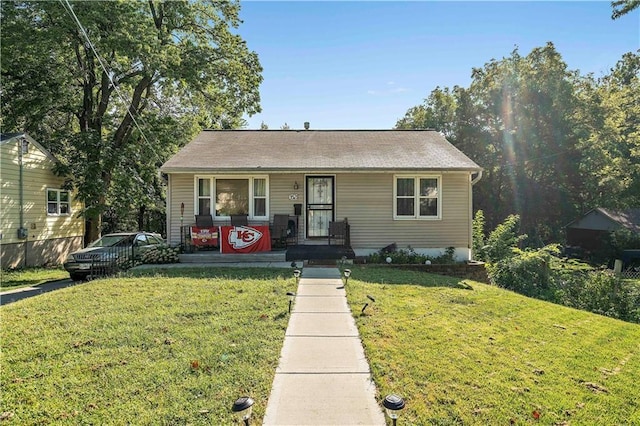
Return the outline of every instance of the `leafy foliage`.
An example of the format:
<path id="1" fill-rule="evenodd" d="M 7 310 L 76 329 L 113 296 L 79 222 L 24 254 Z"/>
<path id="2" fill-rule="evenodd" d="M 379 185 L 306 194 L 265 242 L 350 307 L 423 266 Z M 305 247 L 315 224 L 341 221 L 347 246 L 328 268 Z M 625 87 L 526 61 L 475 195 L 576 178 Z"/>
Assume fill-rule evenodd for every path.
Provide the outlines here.
<path id="1" fill-rule="evenodd" d="M 507 215 L 516 214 L 520 217 L 522 231 L 528 235 L 526 244 L 538 247 L 563 240 L 563 226 L 595 206 L 622 208 L 640 205 L 640 103 L 640 51 L 626 53 L 608 75 L 598 79 L 569 69 L 552 42 L 523 56 L 516 48 L 508 57 L 490 61 L 473 71 L 470 87 L 434 88 L 422 105 L 413 106 L 396 124 L 396 128 L 407 129 L 433 128 L 441 132 L 457 147 L 484 168 L 483 178 L 474 186 L 474 210 L 482 210 L 488 228 L 495 228 Z"/>
<path id="2" fill-rule="evenodd" d="M 617 253 L 617 254 L 624 250 L 640 249 L 640 233 L 636 232 L 632 232 L 630 229 L 622 228 L 612 232 L 610 237 L 612 246 Z"/>
<path id="3" fill-rule="evenodd" d="M 510 215 L 490 233 L 486 241 L 483 251 L 485 255 L 484 261 L 494 263 L 513 256 L 513 250 L 526 236 L 518 234 L 520 219 L 518 215 Z"/>
<path id="4" fill-rule="evenodd" d="M 617 19 L 639 7 L 640 7 L 640 0 L 615 0 L 611 2 L 612 10 L 612 19 Z"/>
<path id="5" fill-rule="evenodd" d="M 391 258 L 391 263 L 396 264 L 425 264 L 427 261 L 434 264 L 450 264 L 455 263 L 454 255 L 455 249 L 454 247 L 448 247 L 445 252 L 438 256 L 433 256 L 417 253 L 411 246 L 406 249 L 402 249 L 391 251 L 382 250 L 367 257 L 367 263 L 379 264 L 384 263 L 388 263 L 387 258 Z"/>
<path id="6" fill-rule="evenodd" d="M 473 255 L 474 259 L 478 260 L 482 260 L 486 259 L 485 246 L 485 223 L 484 212 L 481 210 L 479 210 L 475 213 L 472 225 L 473 245 Z"/>
<path id="7" fill-rule="evenodd" d="M 552 286 L 551 259 L 550 253 L 553 249 L 546 248 L 537 250 L 530 250 L 524 251 L 517 248 L 513 250 L 513 255 L 487 265 L 487 269 L 491 282 L 499 286 L 519 293 L 528 296 L 543 299 L 549 299 L 549 291 Z"/>
<path id="8" fill-rule="evenodd" d="M 82 213 L 91 220 L 91 240 L 101 231 L 103 214 L 109 210 L 112 218 L 164 209 L 164 183 L 157 175 L 158 167 L 201 128 L 235 128 L 243 125 L 242 115 L 260 111 L 258 87 L 262 80 L 258 57 L 235 32 L 239 25 L 239 3 L 214 1 L 81 2 L 2 1 L 0 5 L 2 20 L 2 131 L 27 131 L 64 162 L 57 172 L 68 177 L 68 186 L 74 186 L 87 209 Z"/>
<path id="9" fill-rule="evenodd" d="M 162 264 L 179 263 L 179 247 L 175 247 L 173 248 L 167 245 L 160 245 L 143 253 L 141 260 L 143 264 Z"/>
<path id="10" fill-rule="evenodd" d="M 535 250 L 526 250 L 514 249 L 512 256 L 487 265 L 488 274 L 493 284 L 525 295 L 627 321 L 640 323 L 640 284 L 623 280 L 609 271 L 595 270 L 589 265 L 573 260 L 560 258 L 560 246 L 551 245 Z"/>

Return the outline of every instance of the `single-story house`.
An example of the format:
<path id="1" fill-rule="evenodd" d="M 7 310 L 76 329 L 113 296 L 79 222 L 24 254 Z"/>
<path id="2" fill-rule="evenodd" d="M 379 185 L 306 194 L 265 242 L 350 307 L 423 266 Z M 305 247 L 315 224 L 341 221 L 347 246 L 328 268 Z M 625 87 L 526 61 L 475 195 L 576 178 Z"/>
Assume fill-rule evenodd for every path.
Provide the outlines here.
<path id="1" fill-rule="evenodd" d="M 52 264 L 61 264 L 70 252 L 83 248 L 84 220 L 75 213 L 81 210 L 82 204 L 74 199 L 74 194 L 63 188 L 64 179 L 55 175 L 52 170 L 57 160 L 46 149 L 27 134 L 23 133 L 0 134 L 0 179 L 1 193 L 0 226 L 1 268 L 11 268 Z"/>
<path id="2" fill-rule="evenodd" d="M 603 248 L 606 243 L 611 232 L 621 229 L 627 229 L 636 233 L 640 233 L 640 208 L 636 208 L 621 210 L 608 209 L 599 207 L 591 210 L 579 218 L 573 221 L 566 226 L 567 240 L 567 245 L 573 247 L 579 247 L 588 251 L 596 251 Z"/>
<path id="3" fill-rule="evenodd" d="M 393 243 L 399 248 L 412 248 L 419 253 L 437 255 L 454 246 L 456 258 L 470 261 L 472 244 L 472 187 L 481 176 L 482 169 L 445 139 L 438 131 L 425 130 L 205 130 L 166 162 L 160 170 L 168 176 L 167 211 L 167 239 L 170 244 L 180 244 L 181 224 L 193 224 L 195 215 L 211 215 L 215 224 L 229 224 L 231 215 L 246 214 L 250 224 L 263 225 L 273 223 L 274 214 L 286 214 L 295 220 L 296 243 L 300 245 L 327 245 L 329 222 L 347 222 L 350 226 L 350 244 L 357 256 L 365 256 Z"/>

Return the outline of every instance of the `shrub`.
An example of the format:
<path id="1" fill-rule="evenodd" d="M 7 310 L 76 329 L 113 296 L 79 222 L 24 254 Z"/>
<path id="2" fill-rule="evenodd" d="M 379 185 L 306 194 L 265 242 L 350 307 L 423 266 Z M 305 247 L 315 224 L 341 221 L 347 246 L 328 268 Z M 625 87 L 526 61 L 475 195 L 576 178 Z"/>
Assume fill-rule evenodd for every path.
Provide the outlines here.
<path id="1" fill-rule="evenodd" d="M 518 215 L 509 215 L 505 220 L 492 231 L 487 239 L 486 244 L 483 248 L 484 257 L 486 262 L 494 263 L 514 255 L 513 249 L 523 240 L 528 236 L 524 235 L 517 235 L 517 229 L 519 228 L 520 218 Z"/>
<path id="2" fill-rule="evenodd" d="M 485 221 L 484 214 L 482 210 L 478 210 L 475 215 L 473 220 L 472 227 L 473 232 L 472 233 L 473 240 L 472 245 L 473 255 L 473 259 L 482 261 L 486 260 L 485 245 Z"/>
<path id="3" fill-rule="evenodd" d="M 141 257 L 142 263 L 149 264 L 155 264 L 178 263 L 179 261 L 179 247 L 172 248 L 167 245 L 160 245 L 145 252 Z"/>
<path id="4" fill-rule="evenodd" d="M 394 251 L 381 250 L 367 257 L 367 263 L 387 263 L 385 258 L 390 257 L 393 264 L 424 264 L 427 260 L 434 264 L 448 264 L 455 263 L 454 255 L 455 251 L 455 247 L 448 247 L 445 252 L 438 256 L 432 256 L 416 253 L 412 247 L 408 247 L 407 249 L 394 250 Z"/>
<path id="5" fill-rule="evenodd" d="M 640 286 L 631 281 L 625 281 L 609 271 L 589 271 L 585 273 L 577 273 L 575 271 L 571 274 L 558 274 L 557 281 L 557 287 L 558 303 L 622 320 L 640 323 Z"/>
<path id="6" fill-rule="evenodd" d="M 624 280 L 608 271 L 599 271 L 584 263 L 574 260 L 557 258 L 560 251 L 559 245 L 550 245 L 538 250 L 527 250 L 513 249 L 512 255 L 492 264 L 486 265 L 489 276 L 493 284 L 525 295 L 627 321 L 640 323 L 640 285 L 636 281 Z"/>
<path id="7" fill-rule="evenodd" d="M 551 253 L 558 249 L 556 246 L 550 246 L 537 250 L 530 250 L 524 251 L 513 247 L 511 256 L 503 256 L 502 260 L 486 265 L 488 274 L 491 281 L 494 285 L 517 292 L 524 295 L 544 299 L 552 299 L 552 294 L 551 290 L 552 286 Z"/>

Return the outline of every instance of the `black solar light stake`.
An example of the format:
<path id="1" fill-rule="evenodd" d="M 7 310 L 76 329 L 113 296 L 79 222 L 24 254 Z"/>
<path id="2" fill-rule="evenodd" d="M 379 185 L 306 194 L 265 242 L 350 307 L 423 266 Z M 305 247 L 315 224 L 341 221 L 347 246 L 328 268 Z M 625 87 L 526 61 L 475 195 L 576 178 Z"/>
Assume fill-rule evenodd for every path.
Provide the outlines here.
<path id="1" fill-rule="evenodd" d="M 232 407 L 232 412 L 234 412 L 238 418 L 240 420 L 244 422 L 245 426 L 249 426 L 249 420 L 251 416 L 252 407 L 254 403 L 253 399 L 249 397 L 241 397 L 235 401 Z"/>
<path id="2" fill-rule="evenodd" d="M 405 406 L 405 402 L 399 395 L 392 394 L 385 397 L 383 404 L 387 414 L 392 421 L 393 425 L 395 426 L 397 420 L 400 415 L 401 411 Z"/>
<path id="3" fill-rule="evenodd" d="M 286 294 L 289 298 L 289 314 L 291 311 L 291 306 L 294 299 L 296 295 L 295 293 L 291 292 L 287 292 Z"/>
<path id="4" fill-rule="evenodd" d="M 349 269 L 345 269 L 343 272 L 345 279 L 345 287 L 348 282 L 348 280 L 351 274 L 351 270 Z"/>
<path id="5" fill-rule="evenodd" d="M 364 306 L 361 311 L 362 314 L 364 314 L 365 310 L 369 304 L 369 302 L 366 302 Z M 372 296 L 368 295 L 367 294 L 367 298 L 372 302 L 375 302 L 375 300 Z"/>
<path id="6" fill-rule="evenodd" d="M 299 284 L 300 277 L 301 275 L 301 271 L 299 269 L 295 269 L 293 272 L 293 274 L 296 280 L 296 284 Z"/>

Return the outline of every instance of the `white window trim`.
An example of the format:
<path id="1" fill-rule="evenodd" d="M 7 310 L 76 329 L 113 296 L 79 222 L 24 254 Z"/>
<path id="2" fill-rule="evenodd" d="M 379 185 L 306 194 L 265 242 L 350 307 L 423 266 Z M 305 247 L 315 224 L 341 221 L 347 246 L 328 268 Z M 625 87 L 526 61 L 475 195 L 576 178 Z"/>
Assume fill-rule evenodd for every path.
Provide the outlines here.
<path id="1" fill-rule="evenodd" d="M 47 216 L 67 216 L 71 215 L 71 192 L 67 190 L 64 190 L 56 188 L 46 188 L 45 194 L 46 206 L 46 210 Z M 50 201 L 48 196 L 49 192 L 56 192 L 56 200 L 55 202 L 57 207 L 56 209 L 56 213 L 50 213 L 49 210 L 48 205 L 55 201 Z M 60 195 L 62 193 L 67 193 L 67 201 L 65 202 L 68 206 L 68 213 L 60 213 L 60 208 L 61 204 Z"/>
<path id="2" fill-rule="evenodd" d="M 215 211 L 216 201 L 216 187 L 215 183 L 217 179 L 247 179 L 249 188 L 249 210 L 248 219 L 253 220 L 268 220 L 270 216 L 269 196 L 270 192 L 269 179 L 268 175 L 194 175 L 194 215 L 200 214 L 199 209 L 199 179 L 210 179 L 210 197 L 211 213 L 213 218 L 226 219 L 230 220 L 229 216 L 217 216 Z M 256 216 L 254 210 L 254 179 L 265 179 L 265 197 L 259 196 L 258 198 L 265 198 L 265 216 Z"/>
<path id="3" fill-rule="evenodd" d="M 417 174 L 407 175 L 393 175 L 393 219 L 402 221 L 409 220 L 442 220 L 442 174 L 435 174 L 415 175 Z M 437 199 L 437 216 L 422 216 L 419 214 L 420 210 L 419 181 L 421 179 L 437 179 L 437 190 L 438 194 Z M 397 179 L 409 178 L 414 180 L 414 216 L 409 216 L 403 215 L 399 216 L 397 213 Z"/>

